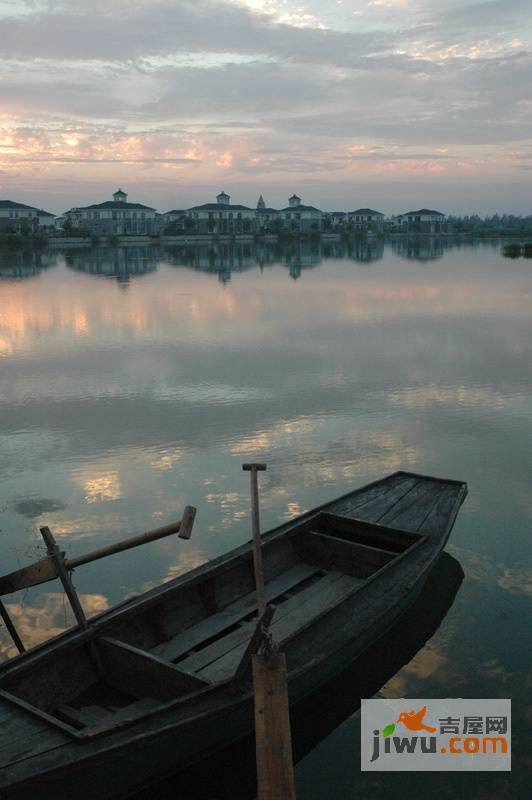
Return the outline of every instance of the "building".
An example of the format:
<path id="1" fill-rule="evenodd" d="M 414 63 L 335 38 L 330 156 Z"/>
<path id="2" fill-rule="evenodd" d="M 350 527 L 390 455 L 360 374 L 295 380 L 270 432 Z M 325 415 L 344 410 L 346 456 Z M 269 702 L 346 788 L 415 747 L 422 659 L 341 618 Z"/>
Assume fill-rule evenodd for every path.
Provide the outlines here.
<path id="1" fill-rule="evenodd" d="M 289 206 L 280 211 L 284 224 L 285 229 L 298 233 L 303 233 L 320 232 L 322 225 L 323 212 L 313 206 L 302 204 L 301 198 L 294 194 L 289 199 Z"/>
<path id="2" fill-rule="evenodd" d="M 113 195 L 113 200 L 84 207 L 73 208 L 65 214 L 65 225 L 69 227 L 80 228 L 95 236 L 110 235 L 148 235 L 158 233 L 159 224 L 155 209 L 139 203 L 131 203 L 127 201 L 128 195 L 119 188 Z"/>
<path id="3" fill-rule="evenodd" d="M 366 232 L 379 232 L 383 230 L 385 217 L 383 213 L 367 208 L 360 208 L 348 213 L 348 221 L 350 225 L 355 231 Z"/>
<path id="4" fill-rule="evenodd" d="M 34 207 L 8 200 L 0 200 L 0 231 L 6 233 L 34 233 L 39 227 L 43 227 L 43 222 L 40 220 L 52 220 L 46 224 L 53 226 L 54 215 Z"/>
<path id="5" fill-rule="evenodd" d="M 211 203 L 195 206 L 187 210 L 186 214 L 193 222 L 193 231 L 201 234 L 230 234 L 253 233 L 255 226 L 255 210 L 245 206 L 230 203 L 230 196 L 222 191 L 216 198 L 216 203 Z"/>
<path id="6" fill-rule="evenodd" d="M 38 210 L 38 222 L 39 228 L 51 230 L 55 229 L 55 224 L 56 216 L 49 212 L 42 210 Z"/>
<path id="7" fill-rule="evenodd" d="M 175 234 L 183 232 L 185 229 L 186 210 L 176 209 L 163 213 L 163 221 L 162 230 L 164 233 Z"/>
<path id="8" fill-rule="evenodd" d="M 411 211 L 398 215 L 394 219 L 394 228 L 402 232 L 413 233 L 437 233 L 446 229 L 446 216 L 441 212 L 428 209 L 421 209 L 417 211 Z"/>
<path id="9" fill-rule="evenodd" d="M 338 232 L 344 230 L 347 220 L 347 212 L 337 211 L 335 212 L 324 212 L 322 220 L 322 231 Z"/>
<path id="10" fill-rule="evenodd" d="M 282 225 L 282 216 L 280 211 L 271 207 L 267 207 L 262 195 L 261 194 L 258 201 L 255 213 L 256 215 L 256 229 L 258 233 L 275 232 L 276 227 Z"/>

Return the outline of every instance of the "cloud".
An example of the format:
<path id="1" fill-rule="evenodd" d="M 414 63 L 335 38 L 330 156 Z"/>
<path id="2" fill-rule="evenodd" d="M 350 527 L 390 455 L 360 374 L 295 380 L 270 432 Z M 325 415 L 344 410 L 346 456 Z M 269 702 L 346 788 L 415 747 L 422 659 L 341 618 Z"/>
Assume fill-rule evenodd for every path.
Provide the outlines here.
<path id="1" fill-rule="evenodd" d="M 321 181 L 383 180 L 392 175 L 416 175 L 429 181 L 487 181 L 523 183 L 525 179 L 511 150 L 526 154 L 532 150 L 532 133 L 530 15 L 527 3 L 517 0 L 462 4 L 427 0 L 380 4 L 347 0 L 332 10 L 313 0 L 301 0 L 297 7 L 284 0 L 184 0 L 177 4 L 164 0 L 96 0 L 89 11 L 81 0 L 21 2 L 3 12 L 3 35 L 0 51 L 0 178 L 7 189 L 16 173 L 21 200 L 32 201 L 28 186 L 53 186 L 68 179 L 92 192 L 90 165 L 97 162 L 99 180 L 164 184 L 172 173 L 194 186 L 268 182 L 278 175 L 300 182 L 315 176 Z M 84 201 L 72 193 L 70 205 Z M 147 204 L 158 205 L 157 198 L 146 198 Z"/>

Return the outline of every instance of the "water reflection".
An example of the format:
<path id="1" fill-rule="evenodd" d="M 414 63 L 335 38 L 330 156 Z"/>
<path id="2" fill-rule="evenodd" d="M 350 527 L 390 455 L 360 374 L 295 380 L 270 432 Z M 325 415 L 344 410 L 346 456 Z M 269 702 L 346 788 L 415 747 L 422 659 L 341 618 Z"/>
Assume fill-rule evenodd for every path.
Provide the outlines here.
<path id="1" fill-rule="evenodd" d="M 38 604 L 32 605 L 21 602 L 10 602 L 6 604 L 7 610 L 26 649 L 30 649 L 60 634 L 77 623 L 63 593 L 59 592 L 40 592 Z M 107 598 L 100 594 L 81 594 L 79 597 L 85 612 L 89 617 L 106 610 L 109 606 Z M 2 628 L 2 635 L 0 639 L 0 662 L 15 656 L 19 653 L 16 648 Z"/>
<path id="2" fill-rule="evenodd" d="M 17 278 L 32 277 L 44 269 L 62 262 L 71 269 L 89 274 L 115 278 L 120 284 L 127 284 L 132 277 L 144 275 L 158 269 L 160 265 L 165 264 L 217 275 L 222 284 L 229 283 L 232 275 L 255 269 L 284 265 L 290 277 L 297 281 L 303 272 L 330 260 L 351 261 L 361 264 L 369 264 L 384 260 L 387 246 L 398 256 L 412 261 L 425 262 L 441 259 L 450 249 L 464 245 L 450 237 L 427 236 L 423 237 L 393 237 L 388 243 L 380 236 L 356 238 L 352 240 L 330 239 L 281 242 L 266 241 L 189 243 L 168 246 L 150 245 L 136 245 L 85 247 L 64 252 L 0 251 L 0 278 Z M 478 246 L 469 242 L 469 247 Z"/>
<path id="3" fill-rule="evenodd" d="M 39 250 L 13 249 L 0 247 L 0 280 L 8 278 L 14 278 L 18 279 L 31 278 L 37 275 L 42 271 L 56 264 L 58 259 L 58 254 L 46 252 Z"/>
<path id="4" fill-rule="evenodd" d="M 374 645 L 333 679 L 291 711 L 291 721 L 295 762 L 300 761 L 345 720 L 357 713 L 361 699 L 374 696 L 435 634 L 453 603 L 465 575 L 458 561 L 444 552 L 438 561 L 418 599 L 408 612 Z M 134 800 L 169 800 L 175 798 L 177 789 L 180 800 L 253 800 L 256 796 L 254 740 L 250 737 L 236 746 L 230 747 L 215 757 L 145 792 L 135 795 Z M 353 759 L 359 757 L 354 751 Z"/>
<path id="5" fill-rule="evenodd" d="M 100 247 L 74 252 L 66 252 L 65 257 L 65 263 L 72 269 L 91 274 L 116 278 L 118 282 L 127 283 L 132 276 L 139 276 L 156 270 L 160 255 L 159 248 L 150 246 L 124 246 L 122 247 Z"/>
<path id="6" fill-rule="evenodd" d="M 500 243 L 450 245 L 428 270 L 415 247 L 405 259 L 386 240 L 354 241 L 350 249 L 338 239 L 289 244 L 217 243 L 208 247 L 185 246 L 155 252 L 148 247 L 116 255 L 112 248 L 99 248 L 95 263 L 110 263 L 96 275 L 83 267 L 92 251 L 53 255 L 34 279 L 0 279 L 0 529 L 3 573 L 32 562 L 40 525 L 48 525 L 72 556 L 179 518 L 185 503 L 199 508 L 194 538 L 183 548 L 173 541 L 148 545 L 141 557 L 128 554 L 76 571 L 76 587 L 86 597 L 103 596 L 110 605 L 250 539 L 248 485 L 240 463 L 256 459 L 268 461 L 268 471 L 260 478 L 264 529 L 399 468 L 468 480 L 470 493 L 451 537 L 468 574 L 458 604 L 438 635 L 438 648 L 428 645 L 394 684 L 412 696 L 497 696 L 497 674 L 511 697 L 523 697 L 526 681 L 521 654 L 532 646 L 522 621 L 530 615 L 530 555 L 532 456 L 527 432 L 532 429 L 532 279 L 529 260 L 502 258 Z M 116 279 L 102 280 L 105 269 L 112 275 L 116 259 L 135 265 L 126 293 Z M 31 589 L 25 597 L 5 597 L 7 603 L 37 610 L 47 603 Z M 36 610 L 32 629 L 47 625 Z"/>
<path id="7" fill-rule="evenodd" d="M 121 283 L 127 283 L 131 278 L 155 271 L 160 264 L 169 264 L 176 267 L 187 267 L 197 271 L 216 274 L 222 283 L 230 282 L 231 275 L 253 269 L 279 265 L 284 265 L 293 279 L 298 279 L 304 270 L 315 267 L 329 259 L 350 260 L 361 263 L 368 263 L 382 259 L 384 255 L 384 240 L 375 237 L 366 239 L 362 238 L 347 242 L 340 240 L 305 240 L 282 243 L 274 242 L 216 242 L 167 246 L 149 245 L 98 246 L 67 250 L 64 254 L 60 252 L 0 251 L 0 277 L 32 277 L 42 269 L 63 261 L 71 269 L 89 274 L 115 278 Z"/>
<path id="8" fill-rule="evenodd" d="M 451 238 L 445 237 L 440 237 L 428 236 L 423 238 L 415 237 L 407 237 L 393 238 L 391 243 L 394 252 L 398 255 L 405 258 L 422 262 L 433 261 L 442 258 L 446 250 L 454 244 Z"/>

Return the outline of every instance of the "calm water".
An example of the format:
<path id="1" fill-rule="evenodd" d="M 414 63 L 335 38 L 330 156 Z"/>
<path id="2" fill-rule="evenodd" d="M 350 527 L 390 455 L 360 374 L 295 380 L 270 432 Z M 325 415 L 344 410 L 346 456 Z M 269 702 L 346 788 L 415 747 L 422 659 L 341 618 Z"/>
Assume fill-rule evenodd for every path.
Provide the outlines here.
<path id="1" fill-rule="evenodd" d="M 70 556 L 178 518 L 185 503 L 198 506 L 197 525 L 191 542 L 170 539 L 78 569 L 74 578 L 88 614 L 185 571 L 249 538 L 247 480 L 240 463 L 254 458 L 269 463 L 261 484 L 264 529 L 398 468 L 467 480 L 470 491 L 447 548 L 466 573 L 451 610 L 434 636 L 385 686 L 382 693 L 398 696 L 512 697 L 514 721 L 514 771 L 510 774 L 380 776 L 359 774 L 358 719 L 350 714 L 297 765 L 301 798 L 394 798 L 412 790 L 424 797 L 529 798 L 526 773 L 531 763 L 525 739 L 531 723 L 530 678 L 532 579 L 532 260 L 501 258 L 500 243 L 461 246 L 435 240 L 358 243 L 348 252 L 338 242 L 285 250 L 247 245 L 173 249 L 121 248 L 51 254 L 0 254 L 0 539 L 3 574 L 43 554 L 37 527 L 47 523 Z M 5 599 L 27 646 L 60 631 L 70 619 L 57 585 L 48 584 Z M 13 653 L 5 636 L 2 652 Z"/>

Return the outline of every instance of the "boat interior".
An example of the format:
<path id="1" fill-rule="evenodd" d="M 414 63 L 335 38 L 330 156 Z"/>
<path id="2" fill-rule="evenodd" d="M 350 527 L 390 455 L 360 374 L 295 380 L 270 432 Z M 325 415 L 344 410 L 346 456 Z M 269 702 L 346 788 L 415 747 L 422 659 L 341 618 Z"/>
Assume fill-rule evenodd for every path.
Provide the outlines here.
<path id="1" fill-rule="evenodd" d="M 0 681 L 0 695 L 45 718 L 75 736 L 84 738 L 109 732 L 171 704 L 181 702 L 233 676 L 256 626 L 256 599 L 251 548 L 247 549 L 164 590 L 164 586 L 138 603 L 132 602 L 115 613 L 107 612 L 91 626 L 92 633 L 81 641 L 71 637 L 25 662 L 24 658 Z M 265 538 L 263 548 L 266 599 L 276 608 L 271 627 L 273 637 L 288 654 L 292 638 L 322 613 L 365 585 L 426 537 L 419 534 L 364 522 L 322 511 L 282 534 Z"/>

